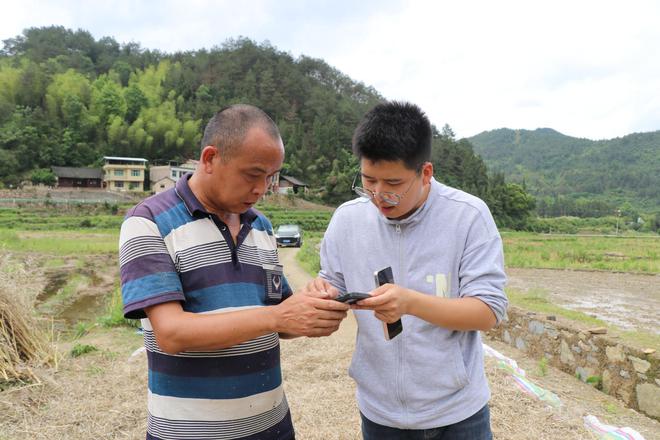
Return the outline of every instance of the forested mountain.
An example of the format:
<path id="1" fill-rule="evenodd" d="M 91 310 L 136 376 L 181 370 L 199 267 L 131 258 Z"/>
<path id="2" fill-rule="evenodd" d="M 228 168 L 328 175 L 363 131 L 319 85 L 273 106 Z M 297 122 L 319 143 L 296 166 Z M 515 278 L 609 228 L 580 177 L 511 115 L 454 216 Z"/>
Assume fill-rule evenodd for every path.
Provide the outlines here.
<path id="1" fill-rule="evenodd" d="M 660 209 L 660 131 L 632 134 L 619 138 L 595 141 L 587 139 L 570 137 L 548 128 L 532 130 L 501 129 L 484 132 L 468 139 L 492 170 L 505 173 L 507 179 L 525 184 L 526 188 L 537 197 L 537 207 L 540 214 L 589 216 L 610 215 L 622 205 L 631 205 L 646 212 Z"/>
<path id="2" fill-rule="evenodd" d="M 351 198 L 350 184 L 358 168 L 350 150 L 352 132 L 362 115 L 383 98 L 373 88 L 352 80 L 323 61 L 305 56 L 294 58 L 266 43 L 258 44 L 246 38 L 232 39 L 210 49 L 170 54 L 141 48 L 137 43 L 120 44 L 109 36 L 95 40 L 89 32 L 53 26 L 26 29 L 22 35 L 6 40 L 0 53 L 0 183 L 14 186 L 27 179 L 34 181 L 46 180 L 50 166 L 95 166 L 103 155 L 143 157 L 151 161 L 197 158 L 202 130 L 208 119 L 220 108 L 238 102 L 254 104 L 265 110 L 279 125 L 286 148 L 284 171 L 310 184 L 316 197 L 326 203 L 334 204 Z M 475 155 L 469 142 L 455 140 L 450 128 L 446 126 L 441 134 L 436 129 L 433 152 L 439 179 L 477 194 L 488 202 L 500 224 L 518 226 L 523 225 L 535 203 L 519 185 L 505 183 L 501 176 L 490 177 L 482 160 Z"/>

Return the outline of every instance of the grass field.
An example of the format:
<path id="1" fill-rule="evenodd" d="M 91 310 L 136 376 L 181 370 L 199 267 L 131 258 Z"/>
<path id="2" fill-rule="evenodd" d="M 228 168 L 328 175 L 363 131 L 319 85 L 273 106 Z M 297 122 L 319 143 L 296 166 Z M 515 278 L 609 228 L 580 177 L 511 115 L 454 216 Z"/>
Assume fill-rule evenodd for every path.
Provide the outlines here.
<path id="1" fill-rule="evenodd" d="M 116 205 L 88 205 L 60 207 L 47 205 L 19 207 L 0 207 L 0 229 L 35 230 L 59 230 L 82 229 L 118 229 L 123 219 L 123 212 L 127 209 L 128 205 L 120 207 Z"/>
<path id="2" fill-rule="evenodd" d="M 283 224 L 299 224 L 304 231 L 315 232 L 323 232 L 326 228 L 332 215 L 332 211 L 324 210 L 297 210 L 271 205 L 258 205 L 257 208 L 268 217 L 274 227 Z"/>
<path id="3" fill-rule="evenodd" d="M 569 269 L 600 270 L 626 272 L 660 273 L 660 237 L 647 235 L 635 237 L 560 235 L 551 235 L 516 232 L 503 232 L 502 236 L 504 243 L 506 267 Z"/>
<path id="4" fill-rule="evenodd" d="M 117 252 L 119 232 L 118 230 L 82 230 L 27 231 L 23 230 L 8 230 L 0 231 L 0 250 L 16 252 L 31 252 L 62 256 L 67 255 L 84 255 Z"/>
<path id="5" fill-rule="evenodd" d="M 660 273 L 660 237 L 650 235 L 628 236 L 602 236 L 554 235 L 517 232 L 503 232 L 506 267 L 597 270 L 646 273 Z M 63 210 L 52 207 L 0 208 L 0 247 L 8 250 L 49 253 L 57 255 L 116 252 L 118 233 L 126 207 L 102 206 L 85 206 Z M 333 212 L 326 210 L 299 210 L 270 205 L 262 205 L 258 208 L 270 218 L 274 226 L 286 223 L 298 223 L 305 232 L 305 243 L 300 261 L 311 271 L 318 271 L 318 258 L 314 256 L 321 236 Z"/>
<path id="6" fill-rule="evenodd" d="M 304 243 L 297 255 L 296 254 L 296 259 L 306 272 L 312 276 L 316 276 L 320 268 L 320 261 L 319 248 L 323 233 L 319 232 L 315 233 L 310 233 L 306 234 Z"/>
<path id="7" fill-rule="evenodd" d="M 506 232 L 502 234 L 504 244 L 505 262 L 507 267 L 614 271 L 619 272 L 660 273 L 660 239 L 651 236 L 623 237 L 560 235 L 550 235 L 521 232 Z M 297 258 L 309 273 L 318 273 L 319 263 L 316 248 L 322 238 L 322 233 L 306 235 L 306 240 Z"/>

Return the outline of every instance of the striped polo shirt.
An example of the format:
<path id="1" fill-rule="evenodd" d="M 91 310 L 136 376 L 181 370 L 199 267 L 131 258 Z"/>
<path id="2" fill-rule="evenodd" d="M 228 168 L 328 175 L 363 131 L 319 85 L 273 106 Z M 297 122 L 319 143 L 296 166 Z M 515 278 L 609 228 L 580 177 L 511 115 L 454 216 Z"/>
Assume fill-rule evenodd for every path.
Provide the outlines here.
<path id="1" fill-rule="evenodd" d="M 195 313 L 220 313 L 277 304 L 290 295 L 291 290 L 281 270 L 271 224 L 261 213 L 252 209 L 241 215 L 241 228 L 235 244 L 226 225 L 216 216 L 207 212 L 189 188 L 187 175 L 179 180 L 174 188 L 146 199 L 129 211 L 121 227 L 119 255 L 124 316 L 128 318 L 142 319 L 145 345 L 148 357 L 148 416 L 147 439 L 242 439 L 287 440 L 293 438 L 293 427 L 281 380 L 279 337 L 277 333 L 270 333 L 225 349 L 205 351 L 187 351 L 170 356 L 159 348 L 149 321 L 144 311 L 146 307 L 171 301 L 180 301 L 185 311 Z"/>

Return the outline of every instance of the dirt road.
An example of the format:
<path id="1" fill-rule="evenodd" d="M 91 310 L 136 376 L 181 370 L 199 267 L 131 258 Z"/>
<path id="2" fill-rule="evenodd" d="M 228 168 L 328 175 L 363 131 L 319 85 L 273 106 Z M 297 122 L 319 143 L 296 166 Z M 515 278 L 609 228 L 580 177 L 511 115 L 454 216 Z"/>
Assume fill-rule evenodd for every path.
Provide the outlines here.
<path id="1" fill-rule="evenodd" d="M 509 277 L 508 287 L 523 291 L 537 290 L 547 295 L 553 302 L 563 307 L 583 312 L 628 330 L 642 330 L 660 335 L 660 275 L 650 275 L 608 272 L 540 269 L 513 269 L 506 270 Z"/>

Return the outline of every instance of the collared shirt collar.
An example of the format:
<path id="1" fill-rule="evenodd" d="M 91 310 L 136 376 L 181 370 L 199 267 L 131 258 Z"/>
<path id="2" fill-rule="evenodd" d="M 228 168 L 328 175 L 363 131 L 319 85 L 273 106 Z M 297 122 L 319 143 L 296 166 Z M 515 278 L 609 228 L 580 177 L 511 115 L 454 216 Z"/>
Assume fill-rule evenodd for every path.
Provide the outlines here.
<path id="1" fill-rule="evenodd" d="M 209 214 L 194 194 L 189 185 L 189 180 L 193 175 L 192 173 L 188 173 L 181 177 L 180 177 L 176 183 L 175 190 L 176 194 L 183 202 L 190 215 L 194 217 L 200 213 L 207 217 Z"/>
<path id="2" fill-rule="evenodd" d="M 175 191 L 177 195 L 183 202 L 190 215 L 194 217 L 207 217 L 212 214 L 207 211 L 191 189 L 189 185 L 189 180 L 193 175 L 192 173 L 188 173 L 183 176 L 176 182 Z M 241 223 L 246 223 L 250 224 L 253 220 L 257 218 L 257 213 L 252 207 L 244 213 L 240 215 Z"/>

